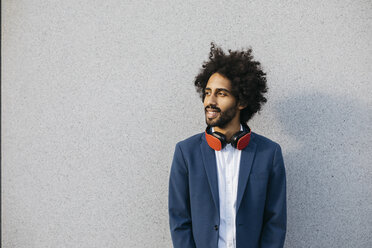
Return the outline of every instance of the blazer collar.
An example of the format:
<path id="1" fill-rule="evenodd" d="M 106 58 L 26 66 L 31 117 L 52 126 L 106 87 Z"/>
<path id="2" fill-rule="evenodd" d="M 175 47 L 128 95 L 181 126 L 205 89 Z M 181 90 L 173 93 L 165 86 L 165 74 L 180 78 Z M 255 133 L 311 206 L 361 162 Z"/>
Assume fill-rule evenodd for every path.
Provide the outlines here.
<path id="1" fill-rule="evenodd" d="M 202 158 L 209 184 L 212 194 L 214 202 L 219 213 L 220 213 L 219 200 L 218 184 L 217 167 L 215 152 L 208 144 L 206 140 L 205 134 L 203 132 L 202 137 L 201 148 Z M 251 131 L 251 138 L 247 147 L 242 150 L 241 157 L 239 174 L 237 196 L 237 206 L 236 211 L 238 211 L 247 183 L 256 152 L 257 145 L 255 141 L 255 133 Z"/>

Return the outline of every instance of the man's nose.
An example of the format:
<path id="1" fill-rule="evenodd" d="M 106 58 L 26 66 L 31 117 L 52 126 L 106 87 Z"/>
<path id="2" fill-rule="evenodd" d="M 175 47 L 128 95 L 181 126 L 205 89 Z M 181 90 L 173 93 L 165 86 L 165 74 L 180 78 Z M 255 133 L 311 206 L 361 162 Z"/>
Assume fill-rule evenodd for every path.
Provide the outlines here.
<path id="1" fill-rule="evenodd" d="M 216 97 L 212 94 L 208 96 L 206 96 L 205 101 L 205 105 L 216 105 L 217 101 L 216 103 Z"/>

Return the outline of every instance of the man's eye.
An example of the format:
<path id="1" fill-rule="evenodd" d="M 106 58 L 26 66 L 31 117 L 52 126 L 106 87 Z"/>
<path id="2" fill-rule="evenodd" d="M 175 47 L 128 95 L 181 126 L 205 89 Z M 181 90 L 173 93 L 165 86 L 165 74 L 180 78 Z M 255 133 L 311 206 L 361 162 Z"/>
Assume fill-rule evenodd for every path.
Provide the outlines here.
<path id="1" fill-rule="evenodd" d="M 204 95 L 210 95 L 210 92 L 205 92 Z"/>
<path id="2" fill-rule="evenodd" d="M 222 92 L 219 92 L 218 95 L 222 96 L 226 96 L 226 94 Z"/>

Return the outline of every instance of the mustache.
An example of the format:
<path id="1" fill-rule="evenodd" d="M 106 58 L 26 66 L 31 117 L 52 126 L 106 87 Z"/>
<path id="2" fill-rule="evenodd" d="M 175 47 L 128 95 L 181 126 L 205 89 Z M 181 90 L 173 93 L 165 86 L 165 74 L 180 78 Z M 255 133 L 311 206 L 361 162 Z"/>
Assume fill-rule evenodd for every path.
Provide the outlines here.
<path id="1" fill-rule="evenodd" d="M 217 107 L 209 105 L 210 106 L 206 106 L 205 109 L 206 112 L 207 110 L 208 109 L 214 109 L 218 111 L 219 112 L 221 112 L 221 110 Z"/>

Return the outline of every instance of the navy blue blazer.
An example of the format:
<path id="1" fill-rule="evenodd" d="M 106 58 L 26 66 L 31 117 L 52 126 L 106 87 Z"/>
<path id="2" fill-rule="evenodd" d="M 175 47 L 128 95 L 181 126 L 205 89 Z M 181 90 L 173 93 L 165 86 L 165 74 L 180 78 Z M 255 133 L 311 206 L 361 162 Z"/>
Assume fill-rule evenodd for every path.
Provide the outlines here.
<path id="1" fill-rule="evenodd" d="M 199 133 L 176 144 L 169 180 L 169 192 L 168 205 L 170 230 L 174 248 L 217 248 L 218 244 L 220 216 L 219 211 L 219 195 L 215 151 L 209 147 L 204 133 Z M 252 132 L 250 141 L 248 146 L 242 150 L 238 183 L 236 223 L 236 248 L 282 248 L 285 240 L 287 215 L 286 208 L 286 174 L 280 145 L 264 136 Z"/>

